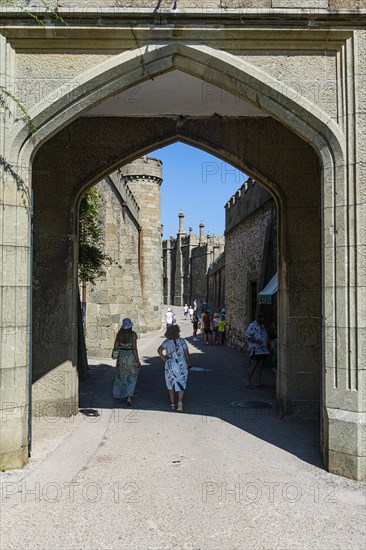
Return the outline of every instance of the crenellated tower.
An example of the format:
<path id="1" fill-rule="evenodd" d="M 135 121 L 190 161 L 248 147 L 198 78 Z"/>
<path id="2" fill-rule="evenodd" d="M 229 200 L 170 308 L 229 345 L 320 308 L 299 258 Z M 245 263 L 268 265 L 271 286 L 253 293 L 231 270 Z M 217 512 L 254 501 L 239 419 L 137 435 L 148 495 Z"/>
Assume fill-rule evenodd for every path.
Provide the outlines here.
<path id="1" fill-rule="evenodd" d="M 160 194 L 160 188 L 162 181 L 162 162 L 157 159 L 144 156 L 127 165 L 123 166 L 120 170 L 121 177 L 128 186 L 139 206 L 140 240 L 140 272 L 147 330 L 154 330 L 161 328 L 162 286 L 162 264 L 161 241 Z"/>

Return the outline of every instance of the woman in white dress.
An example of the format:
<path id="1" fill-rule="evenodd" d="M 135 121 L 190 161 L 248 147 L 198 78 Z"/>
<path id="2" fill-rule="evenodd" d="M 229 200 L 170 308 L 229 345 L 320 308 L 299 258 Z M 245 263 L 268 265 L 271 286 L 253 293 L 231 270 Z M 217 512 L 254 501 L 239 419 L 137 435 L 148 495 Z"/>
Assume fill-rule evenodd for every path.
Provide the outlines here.
<path id="1" fill-rule="evenodd" d="M 167 327 L 165 335 L 166 338 L 157 350 L 160 357 L 165 362 L 165 380 L 169 394 L 171 410 L 175 410 L 175 392 L 178 392 L 178 401 L 177 412 L 183 412 L 183 398 L 186 387 L 188 376 L 188 370 L 191 366 L 190 357 L 187 344 L 185 339 L 179 337 L 180 333 L 180 329 L 178 325 L 171 325 Z"/>

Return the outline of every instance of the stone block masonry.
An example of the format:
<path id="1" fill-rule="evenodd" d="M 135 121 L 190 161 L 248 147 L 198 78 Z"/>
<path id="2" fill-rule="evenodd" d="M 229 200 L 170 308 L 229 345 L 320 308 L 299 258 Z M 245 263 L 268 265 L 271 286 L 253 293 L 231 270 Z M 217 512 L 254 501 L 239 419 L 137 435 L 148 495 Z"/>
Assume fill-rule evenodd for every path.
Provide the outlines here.
<path id="1" fill-rule="evenodd" d="M 122 167 L 120 171 L 123 182 L 127 185 L 139 206 L 140 240 L 140 273 L 146 330 L 155 330 L 161 328 L 162 290 L 162 263 L 161 240 L 160 197 L 160 188 L 162 181 L 162 164 L 160 160 L 144 156 L 129 164 Z"/>
<path id="2" fill-rule="evenodd" d="M 176 238 L 171 237 L 163 242 L 163 253 L 164 275 L 163 285 L 164 289 L 164 303 L 182 306 L 186 303 L 191 305 L 195 299 L 198 304 L 202 301 L 206 301 L 208 297 L 207 276 L 209 266 L 223 253 L 225 242 L 224 236 L 204 235 L 204 222 L 199 223 L 199 237 L 194 233 L 191 227 L 188 235 L 184 229 L 184 214 L 181 210 L 178 215 L 179 219 L 179 230 Z"/>
<path id="3" fill-rule="evenodd" d="M 97 185 L 98 192 L 101 198 L 100 209 L 100 214 L 104 222 L 103 251 L 107 259 L 104 268 L 104 275 L 95 279 L 95 284 L 88 283 L 87 288 L 86 331 L 86 344 L 89 357 L 109 357 L 114 343 L 114 339 L 124 317 L 131 317 L 137 334 L 146 332 L 146 326 L 139 263 L 139 250 L 140 228 L 138 223 L 139 207 L 132 194 L 116 171 Z"/>
<path id="4" fill-rule="evenodd" d="M 263 187 L 249 179 L 237 192 L 225 206 L 226 214 L 225 234 L 226 238 L 225 259 L 225 302 L 227 314 L 227 344 L 242 350 L 246 344 L 243 336 L 248 325 L 253 319 L 257 309 L 256 295 L 270 279 L 277 270 L 276 217 L 276 209 L 273 198 Z M 269 318 L 267 322 L 276 323 L 275 312 L 272 308 L 268 308 Z"/>
<path id="5" fill-rule="evenodd" d="M 162 281 L 160 200 L 160 187 L 162 180 L 162 164 L 160 160 L 144 157 L 123 167 L 106 178 L 96 186 L 101 197 L 100 214 L 103 220 L 104 236 L 104 253 L 107 258 L 104 269 L 104 275 L 96 279 L 94 284 L 88 284 L 86 326 L 86 343 L 89 356 L 106 357 L 110 355 L 116 334 L 124 317 L 130 317 L 138 334 L 161 327 Z"/>

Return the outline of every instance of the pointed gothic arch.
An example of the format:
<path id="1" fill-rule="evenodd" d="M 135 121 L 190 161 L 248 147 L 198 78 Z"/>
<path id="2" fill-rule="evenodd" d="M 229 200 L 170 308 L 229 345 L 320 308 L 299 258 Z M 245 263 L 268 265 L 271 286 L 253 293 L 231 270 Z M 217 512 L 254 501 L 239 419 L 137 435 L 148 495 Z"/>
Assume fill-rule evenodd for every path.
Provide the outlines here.
<path id="1" fill-rule="evenodd" d="M 342 312 L 335 307 L 338 299 L 341 304 L 337 286 L 337 266 L 342 264 L 341 246 L 349 246 L 347 234 L 340 222 L 341 230 L 331 233 L 330 228 L 336 227 L 335 197 L 337 189 L 343 191 L 343 183 L 346 179 L 346 152 L 345 139 L 338 125 L 316 105 L 250 63 L 229 53 L 208 47 L 173 43 L 175 44 L 150 46 L 142 54 L 140 49 L 122 53 L 85 72 L 78 78 L 71 82 L 67 90 L 59 89 L 31 110 L 30 114 L 38 130 L 37 139 L 32 137 L 27 126 L 21 122 L 17 123 L 9 139 L 8 159 L 20 165 L 31 166 L 36 155 L 46 143 L 78 119 L 91 108 L 105 99 L 173 69 L 186 72 L 218 87 L 231 92 L 263 110 L 274 119 L 309 143 L 320 159 L 322 171 L 319 180 L 319 196 L 322 201 L 322 217 L 323 229 L 329 229 L 329 256 L 325 259 L 323 249 L 322 268 L 322 287 L 324 304 L 324 287 L 328 284 L 328 307 L 323 306 L 326 321 L 322 328 L 328 359 L 331 367 L 337 364 L 337 352 L 341 361 L 342 357 L 337 348 L 337 342 L 331 339 Z M 329 401 L 329 409 L 334 416 L 325 419 L 330 425 L 333 421 L 336 430 L 337 408 Z M 323 350 L 321 365 L 324 388 L 326 382 L 325 377 L 326 355 Z M 341 326 L 340 334 L 343 344 L 349 343 L 349 335 L 343 335 Z M 328 426 L 325 438 L 325 454 L 328 447 Z M 348 322 L 353 313 L 348 310 Z"/>
<path id="2" fill-rule="evenodd" d="M 28 126 L 22 121 L 16 124 L 9 140 L 10 150 L 18 151 L 17 162 L 27 163 L 43 143 L 67 125 L 91 108 L 107 98 L 174 69 L 186 72 L 235 95 L 259 108 L 289 128 L 312 145 L 321 157 L 325 168 L 329 168 L 333 163 L 335 157 L 340 160 L 344 149 L 344 137 L 333 120 L 316 105 L 294 90 L 248 62 L 230 53 L 209 47 L 174 43 L 175 44 L 146 46 L 146 51 L 142 53 L 140 48 L 122 53 L 101 63 L 94 68 L 88 70 L 65 86 L 58 88 L 32 109 L 29 114 L 37 130 L 36 139 L 30 135 Z"/>

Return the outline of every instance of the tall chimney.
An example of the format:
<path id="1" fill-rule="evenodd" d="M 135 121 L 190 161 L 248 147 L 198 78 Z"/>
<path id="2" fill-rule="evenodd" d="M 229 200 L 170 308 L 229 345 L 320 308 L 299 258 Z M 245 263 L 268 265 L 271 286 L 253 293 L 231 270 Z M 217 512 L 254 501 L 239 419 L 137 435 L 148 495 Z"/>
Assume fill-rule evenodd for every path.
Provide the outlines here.
<path id="1" fill-rule="evenodd" d="M 204 228 L 205 226 L 202 220 L 199 225 L 199 241 L 200 243 L 204 241 Z"/>

